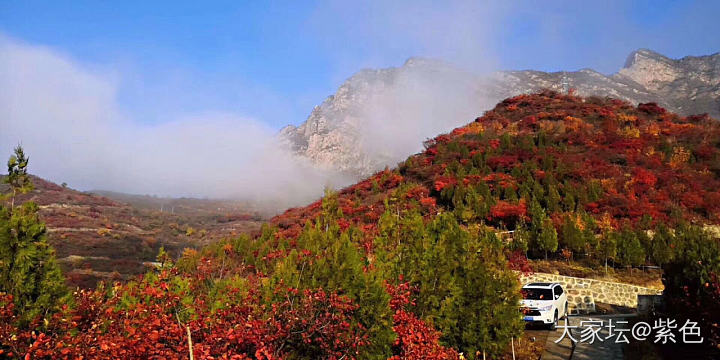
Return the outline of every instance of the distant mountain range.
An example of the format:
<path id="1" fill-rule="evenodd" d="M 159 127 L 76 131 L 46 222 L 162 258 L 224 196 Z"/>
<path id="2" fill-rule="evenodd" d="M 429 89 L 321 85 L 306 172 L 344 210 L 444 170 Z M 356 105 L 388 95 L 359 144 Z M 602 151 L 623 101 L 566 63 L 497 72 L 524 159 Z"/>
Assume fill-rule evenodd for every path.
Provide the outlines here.
<path id="1" fill-rule="evenodd" d="M 672 59 L 647 49 L 631 52 L 624 67 L 614 74 L 607 76 L 591 69 L 585 69 L 573 72 L 505 71 L 486 76 L 480 76 L 440 61 L 412 57 L 401 67 L 376 70 L 362 70 L 351 77 L 320 105 L 315 107 L 306 121 L 298 126 L 289 125 L 281 130 L 279 135 L 296 154 L 308 158 L 320 167 L 335 169 L 361 177 L 395 164 L 409 155 L 420 150 L 418 146 L 424 140 L 439 132 L 447 131 L 480 115 L 501 99 L 523 93 L 531 93 L 546 89 L 561 91 L 565 88 L 572 88 L 581 96 L 611 97 L 624 100 L 633 104 L 654 102 L 674 112 L 684 115 L 707 113 L 720 120 L 720 53 L 706 56 L 689 56 L 679 59 Z"/>

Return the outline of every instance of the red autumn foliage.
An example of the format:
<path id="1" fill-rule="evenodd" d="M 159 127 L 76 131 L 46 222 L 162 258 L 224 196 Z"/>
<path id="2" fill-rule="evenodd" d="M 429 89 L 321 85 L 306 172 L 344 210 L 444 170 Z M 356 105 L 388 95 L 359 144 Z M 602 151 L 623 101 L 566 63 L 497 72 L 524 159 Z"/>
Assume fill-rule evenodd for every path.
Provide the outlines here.
<path id="1" fill-rule="evenodd" d="M 527 257 L 524 252 L 520 250 L 516 250 L 511 253 L 508 259 L 508 266 L 513 270 L 519 271 L 526 275 L 533 273 L 533 268 L 529 262 Z"/>
<path id="2" fill-rule="evenodd" d="M 496 156 L 491 158 L 487 160 L 487 163 L 491 168 L 496 169 L 500 167 L 504 168 L 508 168 L 517 163 L 518 161 L 518 155 L 502 155 L 500 156 Z"/>
<path id="3" fill-rule="evenodd" d="M 420 201 L 423 206 L 432 208 L 436 206 L 436 199 L 431 197 L 425 197 L 420 199 Z"/>
<path id="4" fill-rule="evenodd" d="M 490 214 L 489 218 L 492 219 L 501 220 L 507 223 L 513 223 L 518 220 L 526 217 L 527 213 L 527 209 L 524 200 L 522 200 L 516 204 L 512 204 L 506 201 L 500 200 L 490 209 Z"/>
<path id="5" fill-rule="evenodd" d="M 406 282 L 401 282 L 398 286 L 387 285 L 388 292 L 392 295 L 390 306 L 395 312 L 393 318 L 393 328 L 397 335 L 393 348 L 395 355 L 388 360 L 406 360 L 415 359 L 444 360 L 457 359 L 458 355 L 455 350 L 444 347 L 439 343 L 440 333 L 421 320 L 414 314 L 408 310 L 408 306 L 413 305 L 413 295 L 414 289 Z"/>
<path id="6" fill-rule="evenodd" d="M 644 104 L 637 107 L 618 100 L 595 99 L 585 101 L 580 97 L 544 92 L 539 94 L 522 95 L 507 99 L 483 116 L 475 120 L 474 127 L 463 127 L 425 142 L 426 151 L 410 158 L 400 173 L 384 171 L 339 192 L 339 199 L 355 199 L 359 196 L 373 200 L 353 205 L 352 210 L 343 206 L 343 213 L 352 214 L 351 223 L 372 233 L 377 226 L 372 223 L 384 210 L 383 199 L 388 198 L 400 184 L 409 183 L 413 185 L 405 194 L 406 199 L 415 199 L 429 211 L 434 198 L 436 206 L 449 204 L 440 200 L 445 189 L 452 189 L 459 183 L 470 188 L 484 182 L 494 193 L 510 187 L 518 191 L 526 179 L 512 176 L 512 169 L 528 162 L 543 163 L 549 158 L 554 167 L 549 169 L 538 166 L 531 174 L 535 181 L 543 182 L 549 177 L 569 182 L 573 185 L 581 187 L 596 181 L 602 185 L 599 199 L 581 204 L 588 212 L 598 217 L 609 214 L 614 225 L 625 219 L 635 222 L 644 215 L 652 215 L 656 221 L 668 221 L 673 203 L 682 205 L 686 219 L 696 221 L 700 219 L 720 224 L 720 202 L 708 200 L 720 198 L 719 166 L 716 159 L 718 151 L 709 145 L 720 141 L 720 126 L 706 116 L 678 117 L 653 104 Z M 302 224 L 313 219 L 319 211 L 319 203 L 309 207 L 291 210 L 271 221 L 285 226 L 281 236 L 296 237 L 299 229 L 288 224 Z M 513 145 L 523 136 L 536 137 L 541 129 L 548 143 L 567 142 L 561 147 L 545 147 L 542 153 L 518 149 L 515 145 L 500 151 L 500 136 L 510 131 Z M 508 225 L 524 214 L 521 205 L 507 203 L 497 198 L 489 216 Z M 469 172 L 475 165 L 476 155 L 490 152 L 485 162 L 493 172 Z M 463 176 L 456 176 L 447 170 L 454 161 L 467 170 Z M 475 134 L 478 128 L 486 129 L 486 140 L 479 140 Z M 467 152 L 451 151 L 450 144 L 466 148 Z M 673 148 L 661 150 L 669 142 Z M 693 154 L 697 162 L 688 161 Z M 560 174 L 554 168 L 562 168 L 564 172 Z M 508 111 L 507 106 L 514 106 L 514 111 Z"/>
<path id="7" fill-rule="evenodd" d="M 435 190 L 437 191 L 441 191 L 446 188 L 450 186 L 454 186 L 458 182 L 455 178 L 443 176 L 444 177 L 439 177 L 435 180 L 434 185 Z"/>
<path id="8" fill-rule="evenodd" d="M 50 322 L 51 326 L 48 332 L 37 332 L 15 328 L 11 325 L 14 321 L 12 298 L 7 295 L 0 299 L 0 337 L 3 341 L 2 351 L 10 357 L 23 355 L 35 359 L 144 359 L 148 358 L 187 359 L 189 352 L 187 329 L 192 337 L 194 357 L 198 359 L 284 359 L 289 343 L 310 355 L 330 359 L 354 359 L 357 349 L 367 343 L 360 324 L 353 323 L 351 315 L 358 308 L 348 298 L 320 290 L 299 292 L 290 288 L 278 287 L 274 293 L 287 296 L 287 300 L 275 303 L 266 309 L 256 291 L 251 291 L 241 302 L 213 311 L 205 299 L 200 298 L 189 304 L 182 302 L 182 293 L 172 289 L 165 274 L 157 282 L 141 281 L 137 287 L 116 288 L 109 298 L 101 291 L 80 291 L 76 296 L 76 306 L 67 314 L 58 313 Z M 181 321 L 179 315 L 190 307 L 195 317 Z M 122 301 L 128 297 L 143 297 L 144 301 L 128 304 Z M 238 290 L 230 290 L 230 295 L 241 296 Z"/>
<path id="9" fill-rule="evenodd" d="M 655 103 L 651 102 L 652 103 L 642 103 L 638 105 L 638 110 L 646 113 L 652 115 L 660 115 L 665 113 L 666 111 L 665 109 L 659 106 Z"/>

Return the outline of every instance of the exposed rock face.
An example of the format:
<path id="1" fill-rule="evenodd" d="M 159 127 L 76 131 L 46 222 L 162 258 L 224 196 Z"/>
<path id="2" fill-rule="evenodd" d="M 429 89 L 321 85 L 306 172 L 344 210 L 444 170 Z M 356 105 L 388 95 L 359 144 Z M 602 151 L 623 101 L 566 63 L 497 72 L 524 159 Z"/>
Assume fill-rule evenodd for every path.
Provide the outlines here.
<path id="1" fill-rule="evenodd" d="M 476 76 L 437 60 L 410 58 L 402 67 L 376 70 L 370 69 L 362 70 L 351 77 L 320 105 L 315 107 L 306 121 L 299 126 L 288 125 L 280 131 L 280 137 L 297 153 L 308 158 L 320 167 L 338 170 L 357 176 L 364 176 L 396 163 L 420 147 L 423 140 L 471 120 L 492 104 L 483 100 L 479 91 L 480 79 Z"/>
<path id="2" fill-rule="evenodd" d="M 672 110 L 682 114 L 709 113 L 713 118 L 720 119 L 720 53 L 698 57 L 690 56 L 677 60 L 673 60 L 649 50 L 639 50 L 632 53 L 628 58 L 625 67 L 612 77 L 616 80 L 628 79 L 635 82 L 654 94 Z"/>
<path id="3" fill-rule="evenodd" d="M 617 73 L 607 76 L 590 69 L 571 72 L 509 71 L 496 73 L 488 77 L 480 77 L 440 61 L 411 58 L 402 67 L 374 70 L 362 70 L 354 75 L 320 105 L 315 107 L 306 122 L 296 127 L 291 125 L 283 128 L 279 134 L 296 153 L 309 159 L 321 167 L 340 170 L 362 178 L 387 166 L 391 166 L 408 155 L 419 150 L 420 143 L 426 138 L 469 122 L 499 100 L 522 93 L 536 92 L 545 89 L 562 90 L 564 82 L 582 96 L 607 96 L 625 100 L 632 103 L 653 102 L 681 114 L 709 113 L 712 117 L 720 119 L 720 54 L 674 60 L 649 50 L 640 49 L 630 54 L 623 69 Z"/>

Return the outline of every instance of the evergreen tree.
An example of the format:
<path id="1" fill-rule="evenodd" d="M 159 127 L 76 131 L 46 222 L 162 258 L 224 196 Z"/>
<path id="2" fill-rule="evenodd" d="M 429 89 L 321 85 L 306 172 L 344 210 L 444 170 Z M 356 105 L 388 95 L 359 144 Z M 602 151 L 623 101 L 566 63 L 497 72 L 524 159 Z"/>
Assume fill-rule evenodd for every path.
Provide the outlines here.
<path id="1" fill-rule="evenodd" d="M 564 196 L 562 200 L 563 206 L 565 210 L 570 212 L 574 212 L 576 208 L 576 203 L 575 188 L 568 182 L 570 181 L 565 181 L 562 188 L 563 190 Z"/>
<path id="2" fill-rule="evenodd" d="M 456 270 L 451 289 L 451 295 L 443 301 L 438 316 L 433 323 L 443 332 L 443 338 L 446 343 L 468 354 L 473 354 L 480 350 L 494 357 L 504 353 L 511 338 L 519 335 L 523 328 L 517 308 L 519 285 L 515 274 L 505 269 L 506 264 L 501 251 L 502 245 L 493 232 L 488 232 L 477 236 L 472 236 L 460 267 Z"/>
<path id="3" fill-rule="evenodd" d="M 582 233 L 584 240 L 586 254 L 593 256 L 595 255 L 591 252 L 598 246 L 598 238 L 596 235 L 597 228 L 597 224 L 594 218 L 586 212 L 582 211 L 581 214 L 581 218 L 583 225 Z"/>
<path id="4" fill-rule="evenodd" d="M 586 190 L 587 197 L 587 201 L 592 202 L 599 200 L 602 196 L 604 191 L 603 190 L 601 182 L 593 178 L 587 185 Z"/>
<path id="5" fill-rule="evenodd" d="M 547 135 L 545 131 L 546 130 L 540 130 L 537 134 L 537 141 L 536 141 L 538 148 L 543 149 L 546 147 L 547 143 Z"/>
<path id="6" fill-rule="evenodd" d="M 533 198 L 530 203 L 529 211 L 529 215 L 531 219 L 530 230 L 535 233 L 539 234 L 542 227 L 543 222 L 547 216 L 546 215 L 545 211 L 537 200 Z"/>
<path id="7" fill-rule="evenodd" d="M 527 258 L 527 253 L 532 237 L 532 233 L 528 226 L 523 219 L 519 219 L 521 220 L 517 223 L 512 237 L 512 241 L 509 248 L 513 251 L 519 250 L 525 253 Z"/>
<path id="8" fill-rule="evenodd" d="M 561 227 L 561 244 L 567 247 L 573 251 L 573 253 L 578 253 L 582 252 L 585 248 L 585 235 L 581 229 L 578 226 L 574 217 L 570 215 L 566 215 L 563 220 Z"/>
<path id="9" fill-rule="evenodd" d="M 611 259 L 614 261 L 617 255 L 617 244 L 619 235 L 615 232 L 610 232 L 605 234 L 598 243 L 597 253 L 604 259 L 606 274 L 607 272 L 608 260 Z"/>
<path id="10" fill-rule="evenodd" d="M 548 188 L 546 200 L 546 206 L 548 213 L 552 214 L 560 210 L 560 205 L 561 198 L 557 189 L 556 185 L 549 185 Z"/>
<path id="11" fill-rule="evenodd" d="M 650 245 L 649 254 L 653 262 L 657 265 L 661 267 L 673 260 L 673 248 L 670 246 L 673 242 L 673 236 L 665 224 L 660 224 L 654 233 Z"/>
<path id="12" fill-rule="evenodd" d="M 670 261 L 663 265 L 663 281 L 664 289 L 663 293 L 669 312 L 682 324 L 686 318 L 697 323 L 701 328 L 701 333 L 711 346 L 717 346 L 720 341 L 720 329 L 718 325 L 718 314 L 720 314 L 720 241 L 707 233 L 700 227 L 683 224 L 676 229 L 675 236 L 677 246 L 674 255 Z"/>
<path id="13" fill-rule="evenodd" d="M 14 152 L 10 157 L 7 164 L 8 174 L 3 180 L 3 182 L 10 185 L 10 192 L 5 197 L 10 197 L 11 201 L 10 208 L 14 208 L 15 199 L 16 195 L 28 193 L 33 190 L 33 185 L 27 172 L 27 168 L 29 163 L 29 159 L 25 154 L 21 146 L 17 146 L 14 150 Z"/>
<path id="14" fill-rule="evenodd" d="M 473 232 L 462 228 L 452 213 L 443 213 L 427 224 L 417 211 L 411 211 L 399 218 L 388 216 L 387 212 L 381 217 L 378 236 L 375 240 L 375 268 L 380 270 L 388 281 L 397 281 L 400 275 L 418 290 L 413 311 L 421 318 L 434 325 L 443 335 L 442 340 L 448 345 L 470 354 L 480 349 L 494 355 L 501 352 L 513 336 L 518 336 L 523 326 L 517 310 L 518 286 L 516 275 L 507 269 L 507 263 L 503 253 L 503 245 L 493 232 L 474 228 Z"/>
<path id="15" fill-rule="evenodd" d="M 541 229 L 537 239 L 537 243 L 541 251 L 544 251 L 545 256 L 546 261 L 548 257 L 547 255 L 548 251 L 553 252 L 557 250 L 558 244 L 557 233 L 550 219 L 546 217 L 543 221 Z"/>
<path id="16" fill-rule="evenodd" d="M 277 263 L 268 287 L 266 297 L 273 301 L 283 299 L 274 299 L 273 289 L 281 284 L 299 289 L 323 289 L 327 291 L 337 291 L 353 300 L 358 306 L 354 318 L 365 330 L 369 344 L 361 348 L 360 359 L 386 359 L 390 354 L 390 346 L 394 337 L 392 326 L 392 315 L 389 305 L 389 296 L 385 290 L 381 271 L 367 271 L 367 261 L 356 244 L 361 238 L 361 232 L 353 227 L 342 232 L 337 224 L 337 220 L 341 213 L 337 208 L 337 200 L 331 192 L 323 200 L 323 211 L 314 224 L 308 224 L 297 240 L 297 250 L 293 249 L 287 257 Z M 296 345 L 302 349 L 297 351 L 304 354 L 313 354 L 315 350 L 306 348 L 301 344 Z M 309 251 L 309 255 L 302 252 Z"/>
<path id="17" fill-rule="evenodd" d="M 618 260 L 620 264 L 627 266 L 637 266 L 643 264 L 645 260 L 645 252 L 635 232 L 628 228 L 624 228 L 620 233 L 617 244 Z"/>
<path id="18" fill-rule="evenodd" d="M 503 196 L 506 201 L 513 202 L 513 203 L 518 201 L 518 196 L 513 186 L 507 186 L 504 190 L 504 196 Z"/>
<path id="19" fill-rule="evenodd" d="M 493 232 L 478 230 L 477 235 L 462 228 L 451 214 L 445 212 L 427 225 L 425 231 L 402 236 L 409 241 L 403 243 L 408 249 L 402 262 L 396 262 L 405 278 L 418 288 L 415 310 L 418 315 L 433 324 L 442 332 L 445 343 L 472 355 L 477 349 L 493 354 L 497 354 L 504 350 L 511 337 L 518 335 L 523 327 L 517 309 L 519 285 L 515 274 L 507 269 L 507 264 L 502 251 L 502 243 Z"/>
<path id="20" fill-rule="evenodd" d="M 64 284 L 65 280 L 56 262 L 54 252 L 47 240 L 45 224 L 40 221 L 38 214 L 38 206 L 32 202 L 27 202 L 19 206 L 15 206 L 14 200 L 17 193 L 25 193 L 33 189 L 27 170 L 28 161 L 21 147 L 17 147 L 14 154 L 8 162 L 8 175 L 4 181 L 10 185 L 11 204 L 9 208 L 0 205 L 0 291 L 10 294 L 14 297 L 15 309 L 19 316 L 21 326 L 25 326 L 39 317 L 46 317 L 52 312 L 57 310 L 67 294 L 67 290 Z"/>

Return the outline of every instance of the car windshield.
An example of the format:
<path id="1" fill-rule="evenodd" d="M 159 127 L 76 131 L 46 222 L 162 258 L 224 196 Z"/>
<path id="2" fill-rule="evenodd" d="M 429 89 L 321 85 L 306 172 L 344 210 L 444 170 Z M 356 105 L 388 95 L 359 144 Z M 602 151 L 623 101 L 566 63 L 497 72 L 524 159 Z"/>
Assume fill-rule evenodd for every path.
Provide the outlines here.
<path id="1" fill-rule="evenodd" d="M 552 300 L 552 289 L 528 288 L 523 288 L 522 291 L 523 298 L 529 300 Z"/>

